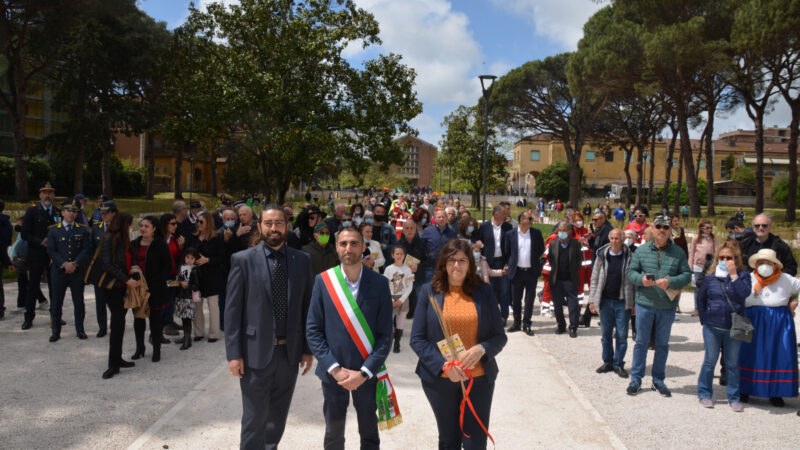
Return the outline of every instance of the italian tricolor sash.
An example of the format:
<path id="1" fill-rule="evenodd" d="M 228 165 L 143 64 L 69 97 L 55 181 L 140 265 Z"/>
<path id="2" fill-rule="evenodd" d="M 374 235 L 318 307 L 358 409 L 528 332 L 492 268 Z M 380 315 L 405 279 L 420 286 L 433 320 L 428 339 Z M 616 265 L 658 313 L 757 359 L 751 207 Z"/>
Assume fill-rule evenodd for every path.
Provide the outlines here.
<path id="1" fill-rule="evenodd" d="M 338 313 L 356 346 L 365 360 L 372 353 L 374 342 L 374 337 L 364 316 L 356 302 L 339 265 L 321 273 L 321 277 Z M 377 388 L 376 397 L 379 429 L 387 430 L 403 422 L 400 412 L 396 396 L 385 365 L 383 365 L 377 374 Z"/>

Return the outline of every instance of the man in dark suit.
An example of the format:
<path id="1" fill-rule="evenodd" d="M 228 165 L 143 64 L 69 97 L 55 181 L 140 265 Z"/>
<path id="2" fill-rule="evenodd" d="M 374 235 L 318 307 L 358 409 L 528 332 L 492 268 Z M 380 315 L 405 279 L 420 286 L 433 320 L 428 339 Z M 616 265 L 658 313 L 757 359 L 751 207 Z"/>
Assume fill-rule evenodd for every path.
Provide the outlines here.
<path id="1" fill-rule="evenodd" d="M 361 261 L 365 244 L 359 231 L 351 226 L 340 229 L 336 247 L 342 265 L 316 276 L 307 323 L 307 338 L 311 349 L 318 361 L 316 373 L 321 380 L 324 402 L 323 410 L 326 422 L 324 449 L 344 449 L 345 420 L 351 393 L 357 414 L 361 449 L 378 449 L 380 445 L 376 398 L 377 376 L 388 355 L 392 339 L 392 300 L 387 279 L 374 271 L 363 268 Z M 367 346 L 358 338 L 351 335 L 340 314 L 330 289 L 338 289 L 346 297 L 350 294 L 360 310 L 373 337 L 373 342 Z M 327 276 L 333 271 L 338 275 L 332 278 Z M 359 320 L 350 327 L 360 327 Z"/>
<path id="2" fill-rule="evenodd" d="M 311 369 L 312 357 L 305 335 L 305 326 L 311 294 L 312 275 L 309 257 L 303 252 L 290 248 L 285 244 L 288 225 L 283 209 L 276 205 L 268 205 L 262 212 L 258 228 L 263 242 L 248 249 L 233 254 L 227 283 L 224 328 L 227 357 L 231 374 L 239 378 L 242 395 L 243 410 L 240 448 L 245 449 L 276 449 L 283 434 L 296 381 L 299 364 L 305 374 Z"/>
<path id="3" fill-rule="evenodd" d="M 529 336 L 535 335 L 530 325 L 537 282 L 542 271 L 541 256 L 544 252 L 544 243 L 541 231 L 531 226 L 533 219 L 532 212 L 522 212 L 518 218 L 519 226 L 517 230 L 508 231 L 504 236 L 505 252 L 508 256 L 508 276 L 510 280 L 514 322 L 507 332 L 515 332 L 520 330 L 520 319 L 522 319 L 522 329 Z M 522 312 L 522 302 L 523 290 L 525 294 L 524 316 Z"/>
<path id="4" fill-rule="evenodd" d="M 567 305 L 569 313 L 569 334 L 571 338 L 576 338 L 580 312 L 580 307 L 577 296 L 577 287 L 580 282 L 579 271 L 582 261 L 579 241 L 571 238 L 573 234 L 572 225 L 562 222 L 557 228 L 558 239 L 551 241 L 549 245 L 548 258 L 551 269 L 549 283 L 551 289 L 556 318 L 558 325 L 556 334 L 563 334 L 566 330 L 566 324 L 563 311 L 563 306 Z"/>
<path id="5" fill-rule="evenodd" d="M 31 329 L 35 313 L 36 301 L 40 293 L 40 282 L 42 274 L 49 266 L 50 259 L 47 253 L 47 239 L 48 227 L 61 220 L 60 211 L 53 203 L 55 190 L 50 182 L 44 182 L 39 190 L 40 203 L 28 208 L 23 219 L 22 230 L 22 237 L 28 244 L 29 283 L 26 298 L 26 310 L 22 330 Z M 52 300 L 52 287 L 48 276 L 48 295 Z"/>
<path id="6" fill-rule="evenodd" d="M 506 233 L 514 229 L 512 225 L 506 221 L 506 209 L 502 206 L 498 205 L 493 208 L 491 220 L 483 223 L 480 228 L 478 235 L 478 239 L 482 241 L 483 245 L 482 252 L 490 269 L 505 269 L 508 262 L 508 256 L 504 251 L 503 241 Z M 490 283 L 500 306 L 501 315 L 506 326 L 509 313 L 510 288 L 508 276 L 505 272 L 501 277 L 490 277 Z"/>
<path id="7" fill-rule="evenodd" d="M 89 230 L 75 219 L 80 209 L 80 205 L 75 199 L 62 203 L 62 220 L 56 224 L 50 225 L 47 237 L 47 252 L 52 262 L 50 276 L 52 291 L 50 312 L 52 333 L 49 342 L 55 342 L 60 340 L 62 308 L 67 288 L 69 287 L 74 308 L 75 327 L 78 339 L 86 339 L 83 321 L 85 316 L 83 271 L 90 246 Z"/>

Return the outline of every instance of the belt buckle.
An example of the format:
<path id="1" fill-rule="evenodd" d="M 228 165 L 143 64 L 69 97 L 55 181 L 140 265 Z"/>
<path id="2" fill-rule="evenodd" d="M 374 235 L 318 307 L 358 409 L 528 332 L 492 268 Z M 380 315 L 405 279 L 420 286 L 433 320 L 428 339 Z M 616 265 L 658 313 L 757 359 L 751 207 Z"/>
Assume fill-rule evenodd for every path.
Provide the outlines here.
<path id="1" fill-rule="evenodd" d="M 285 338 L 279 338 L 281 339 L 275 338 L 273 341 L 274 346 L 285 345 L 287 344 L 287 339 Z"/>

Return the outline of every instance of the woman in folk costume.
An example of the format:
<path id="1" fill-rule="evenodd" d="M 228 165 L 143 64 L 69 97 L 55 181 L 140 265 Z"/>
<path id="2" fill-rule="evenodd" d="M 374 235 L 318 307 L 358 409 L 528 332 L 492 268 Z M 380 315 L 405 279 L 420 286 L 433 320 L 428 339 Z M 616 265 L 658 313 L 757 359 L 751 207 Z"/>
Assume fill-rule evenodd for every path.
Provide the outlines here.
<path id="1" fill-rule="evenodd" d="M 650 226 L 647 222 L 647 208 L 643 206 L 638 206 L 634 208 L 633 220 L 625 226 L 624 230 L 632 230 L 637 235 L 634 244 L 637 247 L 647 242 L 651 236 L 653 230 L 650 230 Z"/>
<path id="2" fill-rule="evenodd" d="M 391 213 L 394 218 L 395 231 L 397 235 L 397 240 L 401 239 L 402 235 L 403 224 L 408 220 L 412 218 L 411 214 L 407 210 L 407 206 L 406 202 L 401 199 L 395 203 Z"/>
<path id="3" fill-rule="evenodd" d="M 770 249 L 762 249 L 749 258 L 749 266 L 755 268 L 751 275 L 752 292 L 745 300 L 745 315 L 751 320 L 754 329 L 751 343 L 744 342 L 741 347 L 739 357 L 741 402 L 746 403 L 751 395 L 758 397 L 768 397 L 773 406 L 784 406 L 783 397 L 798 397 L 798 359 L 794 315 L 798 302 L 797 296 L 800 292 L 800 280 L 782 272 L 783 265 L 778 259 L 775 251 Z"/>

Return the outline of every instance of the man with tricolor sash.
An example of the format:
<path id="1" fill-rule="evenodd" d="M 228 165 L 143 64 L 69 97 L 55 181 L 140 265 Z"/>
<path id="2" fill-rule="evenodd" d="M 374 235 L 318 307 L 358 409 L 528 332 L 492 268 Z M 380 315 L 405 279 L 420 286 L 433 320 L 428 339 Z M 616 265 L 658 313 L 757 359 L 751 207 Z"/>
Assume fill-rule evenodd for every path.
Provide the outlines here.
<path id="1" fill-rule="evenodd" d="M 317 275 L 312 293 L 306 330 L 309 347 L 318 361 L 316 373 L 321 380 L 324 401 L 323 410 L 326 423 L 324 449 L 344 449 L 345 420 L 351 394 L 357 414 L 361 449 L 379 448 L 379 428 L 387 429 L 401 422 L 397 400 L 384 364 L 390 350 L 392 335 L 392 302 L 388 280 L 372 270 L 362 270 L 361 260 L 365 243 L 357 228 L 345 227 L 339 231 L 336 248 L 341 264 Z"/>

